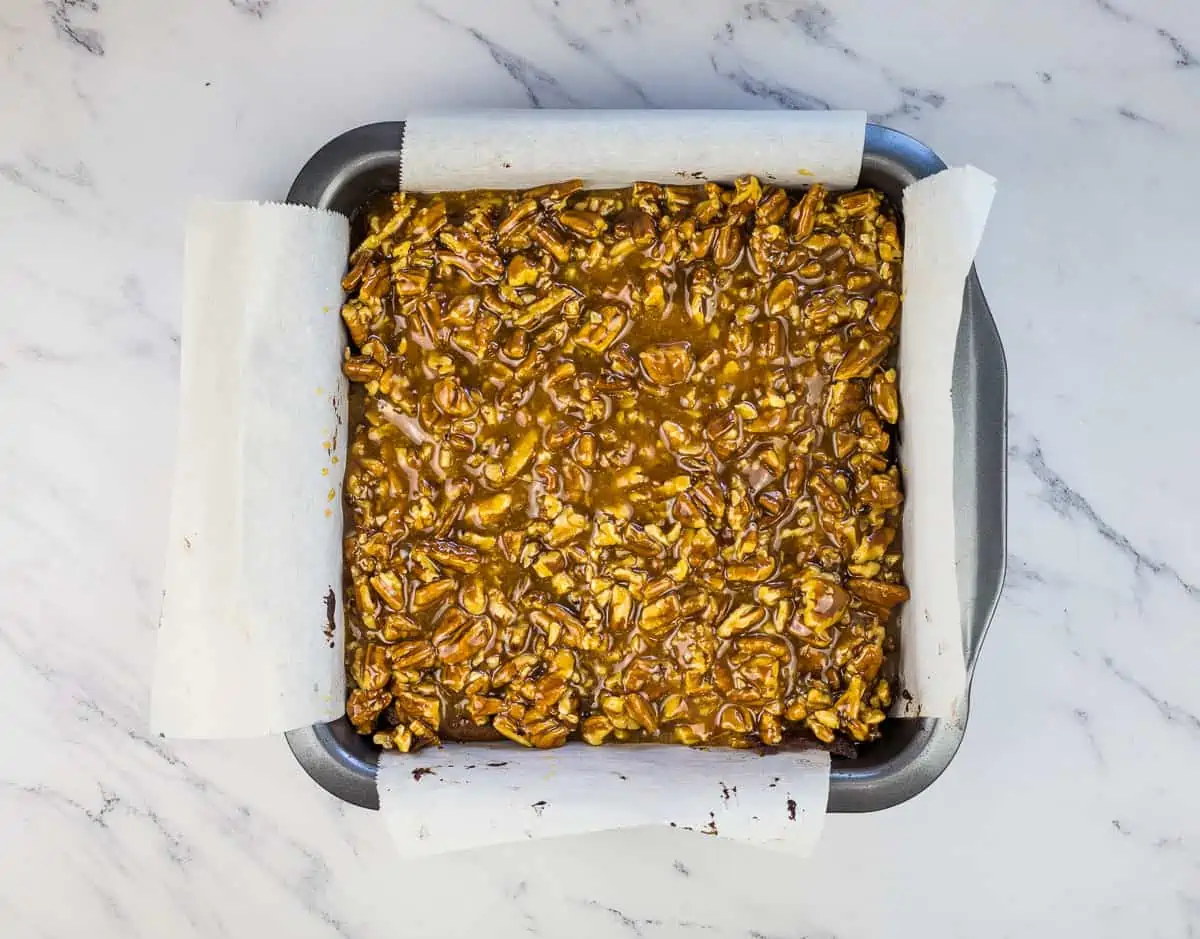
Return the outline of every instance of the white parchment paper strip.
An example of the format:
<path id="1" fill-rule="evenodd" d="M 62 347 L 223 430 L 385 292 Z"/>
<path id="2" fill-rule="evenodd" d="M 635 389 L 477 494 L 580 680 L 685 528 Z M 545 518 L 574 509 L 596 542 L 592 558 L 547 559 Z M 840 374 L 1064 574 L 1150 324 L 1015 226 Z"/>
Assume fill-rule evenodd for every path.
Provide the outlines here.
<path id="1" fill-rule="evenodd" d="M 905 695 L 896 701 L 897 716 L 955 718 L 965 690 L 966 678 L 962 625 L 964 616 L 959 599 L 956 556 L 954 486 L 954 424 L 951 386 L 955 348 L 962 310 L 964 284 L 979 245 L 995 191 L 995 179 L 977 169 L 968 167 L 947 170 L 906 187 L 903 202 L 905 233 L 899 362 L 899 382 L 902 413 L 900 454 L 905 488 L 903 527 L 904 573 L 912 595 L 901 613 L 901 673 Z"/>
<path id="2" fill-rule="evenodd" d="M 341 491 L 346 434 L 345 386 L 341 373 L 340 279 L 348 253 L 348 222 L 340 215 L 290 205 L 199 203 L 189 217 L 186 244 L 179 427 L 163 605 L 152 693 L 152 727 L 175 737 L 240 737 L 275 733 L 341 716 L 344 709 L 341 577 Z"/>
<path id="3" fill-rule="evenodd" d="M 542 838 L 651 825 L 666 825 L 805 854 L 815 845 L 822 830 L 829 785 L 829 755 L 820 751 L 766 754 L 732 750 L 696 750 L 673 746 L 612 746 L 601 748 L 574 743 L 555 751 L 541 752 L 502 746 L 453 746 L 380 762 L 379 788 L 383 813 L 400 854 L 411 857 Z"/>
<path id="4" fill-rule="evenodd" d="M 837 188 L 853 187 L 860 173 L 866 118 L 862 112 L 834 112 L 497 110 L 413 115 L 406 120 L 403 154 L 402 186 L 411 191 L 466 190 L 476 188 L 525 188 L 565 179 L 581 178 L 588 188 L 622 187 L 638 181 L 684 184 L 708 180 L 728 183 L 751 171 L 770 184 L 796 186 L 819 182 Z"/>

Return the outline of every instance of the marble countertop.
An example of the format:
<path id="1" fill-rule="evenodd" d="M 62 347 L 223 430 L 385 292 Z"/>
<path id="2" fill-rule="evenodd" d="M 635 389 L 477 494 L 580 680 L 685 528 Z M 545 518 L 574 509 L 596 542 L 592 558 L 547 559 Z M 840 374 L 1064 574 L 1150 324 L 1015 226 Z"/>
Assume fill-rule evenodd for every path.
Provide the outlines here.
<path id="1" fill-rule="evenodd" d="M 1200 681 L 1200 531 L 1196 511 L 1195 357 L 1200 350 L 1200 290 L 1194 277 L 1200 136 L 1200 23 L 1193 0 L 950 3 L 831 10 L 819 3 L 663 2 L 359 3 L 334 7 L 311 0 L 239 0 L 180 3 L 14 0 L 0 8 L 0 591 L 0 920 L 8 937 L 346 936 L 381 934 L 810 937 L 1069 935 L 1185 937 L 1200 934 Z M 1009 356 L 1011 450 L 1008 582 L 975 678 L 971 726 L 955 764 L 929 792 L 885 814 L 831 817 L 815 857 L 804 861 L 671 831 L 619 833 L 401 864 L 372 815 L 335 802 L 300 773 L 282 740 L 171 744 L 148 736 L 146 713 L 162 565 L 177 383 L 182 219 L 191 196 L 280 198 L 305 158 L 338 131 L 419 108 L 462 106 L 859 108 L 926 141 L 950 162 L 974 162 L 1001 180 L 978 267 Z"/>

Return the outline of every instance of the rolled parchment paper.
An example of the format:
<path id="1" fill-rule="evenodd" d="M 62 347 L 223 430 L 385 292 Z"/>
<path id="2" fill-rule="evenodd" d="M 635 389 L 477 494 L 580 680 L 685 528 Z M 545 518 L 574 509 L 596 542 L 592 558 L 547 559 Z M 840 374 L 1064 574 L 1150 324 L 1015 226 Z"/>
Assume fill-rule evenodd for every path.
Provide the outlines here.
<path id="1" fill-rule="evenodd" d="M 624 187 L 638 181 L 691 185 L 707 181 L 729 183 L 750 172 L 772 185 L 803 186 L 818 182 L 833 188 L 853 188 L 860 174 L 865 132 L 865 114 L 852 111 L 792 111 L 484 110 L 413 115 L 406 119 L 402 155 L 401 185 L 409 191 L 460 191 L 481 188 L 521 189 L 566 179 L 582 179 L 587 188 Z"/>
<path id="2" fill-rule="evenodd" d="M 448 746 L 403 758 L 382 759 L 379 776 L 380 806 L 399 853 L 410 857 L 605 830 L 662 825 L 771 847 L 803 855 L 811 851 L 822 831 L 829 786 L 829 755 L 822 751 L 760 753 L 740 750 L 702 750 L 670 745 L 569 745 L 554 751 L 533 751 L 502 745 Z"/>
<path id="3" fill-rule="evenodd" d="M 189 214 L 185 252 L 180 408 L 164 595 L 151 700 L 153 730 L 174 737 L 245 737 L 276 733 L 340 716 L 344 711 L 341 548 L 342 528 L 341 494 L 346 438 L 346 387 L 341 372 L 340 280 L 348 253 L 348 221 L 338 214 L 289 205 L 241 203 L 201 203 Z"/>
<path id="4" fill-rule="evenodd" d="M 954 487 L 954 407 L 951 395 L 954 355 L 963 306 L 964 287 L 994 198 L 995 179 L 970 166 L 949 169 L 907 186 L 903 199 L 904 225 L 903 287 L 898 370 L 901 410 L 899 451 L 905 491 L 902 539 L 905 578 L 912 595 L 901 611 L 900 674 L 904 694 L 896 698 L 893 716 L 956 719 L 966 688 L 963 624 L 965 617 L 958 590 Z"/>

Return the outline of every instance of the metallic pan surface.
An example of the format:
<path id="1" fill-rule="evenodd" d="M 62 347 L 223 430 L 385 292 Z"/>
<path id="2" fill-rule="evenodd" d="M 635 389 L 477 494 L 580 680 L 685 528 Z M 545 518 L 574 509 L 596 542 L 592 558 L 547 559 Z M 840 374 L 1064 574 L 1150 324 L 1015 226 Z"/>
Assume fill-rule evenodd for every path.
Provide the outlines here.
<path id="1" fill-rule="evenodd" d="M 1005 562 L 1006 488 L 1006 368 L 1002 345 L 973 267 L 965 286 L 962 321 L 957 341 L 952 387 L 956 441 L 955 490 L 959 581 L 969 682 L 1002 586 Z M 828 810 L 832 812 L 868 812 L 892 807 L 922 792 L 946 769 L 961 744 L 968 710 L 964 701 L 959 720 L 908 719 L 888 720 L 882 740 L 860 748 L 857 759 L 833 758 Z M 309 160 L 293 183 L 287 201 L 353 214 L 373 194 L 398 188 L 404 122 L 386 122 L 356 128 L 330 141 Z M 356 734 L 345 718 L 296 730 L 286 736 L 299 763 L 318 784 L 337 797 L 364 808 L 379 808 L 376 778 L 378 751 L 368 740 Z M 899 207 L 904 186 L 946 167 L 928 147 L 902 133 L 874 124 L 867 124 L 861 184 L 881 189 Z"/>

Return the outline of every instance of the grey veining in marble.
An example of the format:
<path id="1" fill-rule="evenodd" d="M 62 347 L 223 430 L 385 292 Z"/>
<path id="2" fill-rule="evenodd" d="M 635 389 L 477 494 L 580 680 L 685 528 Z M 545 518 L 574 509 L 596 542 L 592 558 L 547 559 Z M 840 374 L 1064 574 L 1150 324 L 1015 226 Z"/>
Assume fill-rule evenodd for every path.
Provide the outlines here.
<path id="1" fill-rule="evenodd" d="M 869 4 L 514 0 L 510 3 L 281 0 L 9 0 L 0 7 L 0 702 L 0 919 L 5 937 L 153 937 L 453 935 L 824 937 L 1189 936 L 1200 934 L 1200 681 L 1200 516 L 1195 495 L 1200 297 L 1196 273 L 1200 115 L 1200 14 L 1193 0 Z M 307 155 L 340 130 L 415 109 L 453 106 L 859 108 L 926 141 L 951 162 L 974 162 L 1001 180 L 978 266 L 1009 355 L 1011 410 L 1009 580 L 977 673 L 970 731 L 952 770 L 923 797 L 879 816 L 831 818 L 816 856 L 805 862 L 671 832 L 627 832 L 401 864 L 371 816 L 334 802 L 299 773 L 281 740 L 169 744 L 146 733 L 147 692 L 160 587 L 177 378 L 182 218 L 192 196 L 280 198 Z"/>

